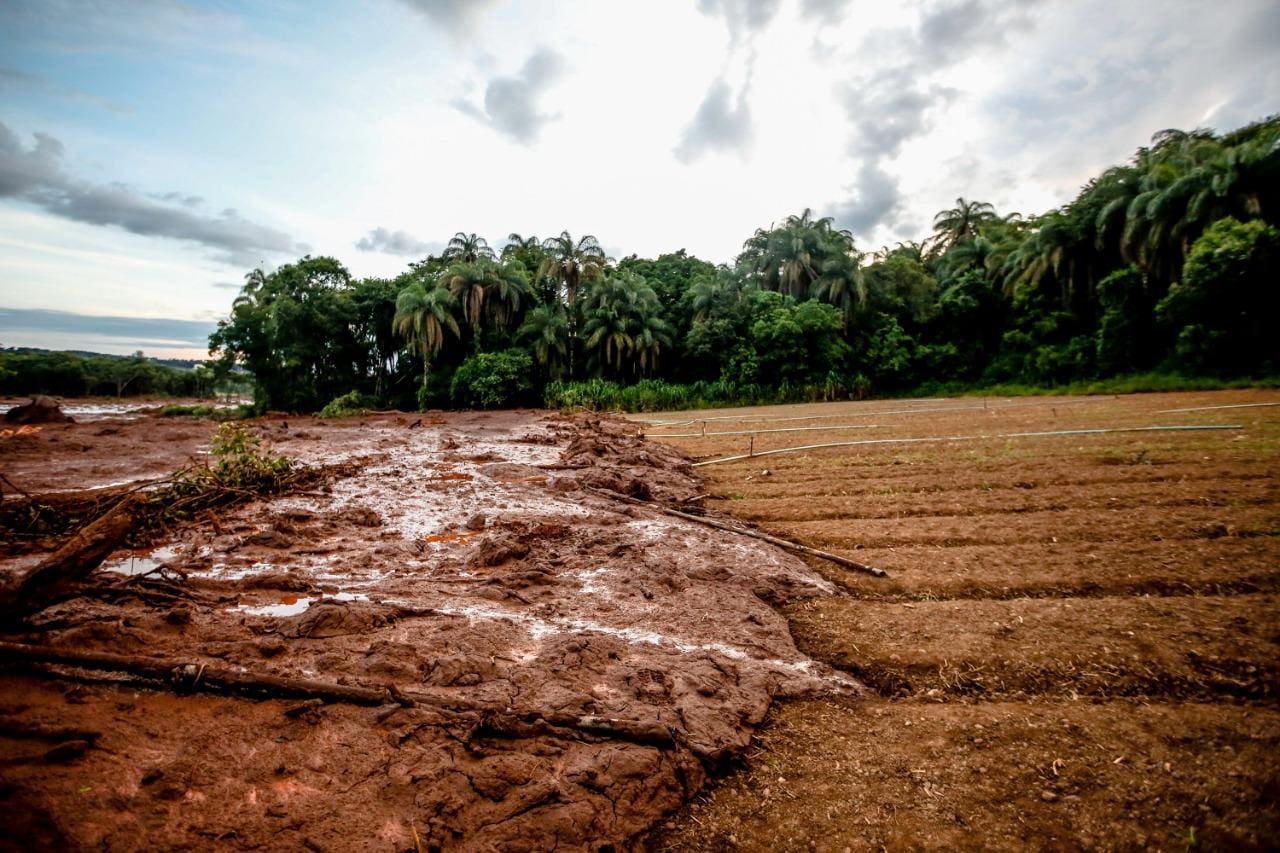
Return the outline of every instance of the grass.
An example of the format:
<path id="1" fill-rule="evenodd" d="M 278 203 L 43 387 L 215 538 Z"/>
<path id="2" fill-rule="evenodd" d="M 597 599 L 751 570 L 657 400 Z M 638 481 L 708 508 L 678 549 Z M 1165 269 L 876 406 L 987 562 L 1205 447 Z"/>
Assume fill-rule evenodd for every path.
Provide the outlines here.
<path id="1" fill-rule="evenodd" d="M 769 388 L 724 382 L 671 383 L 661 380 L 646 380 L 627 386 L 601 379 L 579 382 L 552 382 L 545 389 L 545 402 L 550 409 L 639 412 L 661 412 L 796 403 L 812 403 L 861 398 L 849 394 L 841 385 L 790 386 Z M 930 382 L 907 391 L 871 396 L 864 399 L 892 399 L 953 396 L 1061 396 L 1116 395 L 1151 392 L 1204 391 L 1243 388 L 1280 388 L 1280 376 L 1227 379 L 1163 373 L 1145 373 L 1052 385 L 1041 385 L 1020 383 L 978 384 L 955 382 Z"/>
<path id="2" fill-rule="evenodd" d="M 1199 377 L 1160 373 L 1145 373 L 1054 385 L 1034 385 L 1019 383 L 1004 383 L 969 387 L 950 384 L 931 384 L 915 389 L 910 396 L 936 396 L 942 394 L 953 394 L 965 396 L 1059 396 L 1114 395 L 1157 392 L 1202 391 L 1247 388 L 1280 388 L 1280 376 L 1227 379 L 1212 377 Z"/>

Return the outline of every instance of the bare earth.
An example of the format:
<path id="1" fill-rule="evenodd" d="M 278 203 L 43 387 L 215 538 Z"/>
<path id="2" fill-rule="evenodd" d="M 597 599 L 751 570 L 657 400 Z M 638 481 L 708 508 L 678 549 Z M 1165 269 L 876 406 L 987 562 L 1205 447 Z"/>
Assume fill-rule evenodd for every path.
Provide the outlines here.
<path id="1" fill-rule="evenodd" d="M 847 594 L 793 603 L 783 608 L 801 651 L 862 679 L 879 698 L 790 702 L 776 706 L 743 766 L 707 791 L 649 840 L 660 850 L 1065 849 L 1274 849 L 1280 842 L 1280 707 L 1280 613 L 1280 394 L 1240 391 L 1099 398 L 881 402 L 645 416 L 646 421 L 727 415 L 806 420 L 707 421 L 707 432 L 877 423 L 880 429 L 757 434 L 754 449 L 883 438 L 965 436 L 1165 424 L 1240 424 L 1241 431 L 1138 432 L 855 446 L 762 457 L 700 468 L 717 498 L 707 504 L 780 534 L 884 568 L 892 577 L 879 580 L 815 560 L 810 566 Z M 662 438 L 697 458 L 746 453 L 748 436 Z M 645 425 L 646 433 L 701 432 L 702 425 Z M 1259 403 L 1266 406 L 1175 413 L 1162 410 Z"/>
<path id="2" fill-rule="evenodd" d="M 275 450 L 307 463 L 340 466 L 328 486 L 193 519 L 144 552 L 116 552 L 78 596 L 47 609 L 0 639 L 403 691 L 419 701 L 374 707 L 172 689 L 134 677 L 0 661 L 0 849 L 511 850 L 726 850 L 1272 848 L 1280 844 L 1278 652 L 1280 641 L 1280 406 L 1166 413 L 1163 409 L 1280 402 L 1278 392 L 1238 391 L 1103 398 L 870 402 L 638 416 L 630 423 L 534 412 L 255 421 Z M 22 501 L 15 488 L 55 501 L 167 475 L 208 451 L 211 423 L 96 410 L 73 423 L 0 440 L 4 501 Z M 886 569 L 883 580 L 608 498 L 597 488 L 725 516 Z M 820 449 L 694 468 L 678 452 L 700 459 L 797 445 L 905 438 L 929 441 Z M 999 437 L 1009 433 L 1154 425 L 1241 424 L 1242 430 Z M 59 540 L 10 537 L 0 547 L 0 572 L 14 572 L 38 562 Z M 706 432 L 807 428 L 803 431 L 702 437 L 703 424 L 643 424 L 716 417 Z"/>

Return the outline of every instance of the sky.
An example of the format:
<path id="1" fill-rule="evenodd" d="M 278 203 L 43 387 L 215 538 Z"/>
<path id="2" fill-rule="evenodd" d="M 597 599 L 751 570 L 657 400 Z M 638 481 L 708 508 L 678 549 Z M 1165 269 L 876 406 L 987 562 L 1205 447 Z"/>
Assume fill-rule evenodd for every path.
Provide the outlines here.
<path id="1" fill-rule="evenodd" d="M 989 201 L 1003 212 L 1039 213 L 1069 201 L 1092 175 L 1127 159 L 1156 132 L 1169 127 L 1227 130 L 1280 111 L 1280 3 L 1270 0 L 797 0 L 261 0 L 0 0 L 0 344 L 198 358 L 251 268 L 271 269 L 306 254 L 336 256 L 357 276 L 393 276 L 461 231 L 478 233 L 499 247 L 509 235 L 593 234 L 613 257 L 684 250 L 716 262 L 730 262 L 753 231 L 808 208 L 850 230 L 865 251 L 928 234 L 934 214 L 961 197 Z"/>

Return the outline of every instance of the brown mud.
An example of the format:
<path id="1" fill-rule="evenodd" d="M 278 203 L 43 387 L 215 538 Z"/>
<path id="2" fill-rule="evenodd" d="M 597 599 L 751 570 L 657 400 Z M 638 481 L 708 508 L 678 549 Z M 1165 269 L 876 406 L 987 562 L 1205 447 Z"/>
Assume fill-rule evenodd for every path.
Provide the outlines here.
<path id="1" fill-rule="evenodd" d="M 345 466 L 347 474 L 322 488 L 202 514 L 144 552 L 114 553 L 76 597 L 46 608 L 0 640 L 189 665 L 177 687 L 129 675 L 7 659 L 0 667 L 0 803 L 6 848 L 338 850 L 602 850 L 626 848 L 744 751 L 774 700 L 861 695 L 857 680 L 798 652 L 779 607 L 837 592 L 799 560 L 768 546 L 602 497 L 599 488 L 666 504 L 697 505 L 702 479 L 671 449 L 638 440 L 619 422 L 511 412 L 431 417 L 385 415 L 330 421 L 289 417 L 253 422 L 275 451 L 310 465 Z M 0 468 L 16 489 L 37 497 L 117 490 L 173 472 L 208 452 L 210 422 L 109 413 L 13 438 L 0 447 Z M 381 707 L 211 692 L 198 682 L 203 670 L 295 679 L 388 691 Z M 23 570 L 58 544 L 53 535 L 5 552 L 4 571 Z"/>
<path id="2" fill-rule="evenodd" d="M 878 696 L 870 701 L 809 700 L 776 705 L 739 769 L 703 792 L 648 840 L 653 849 L 676 851 L 1138 849 L 1276 849 L 1280 844 L 1280 601 L 1280 393 L 1249 390 L 1098 398 L 843 403 L 671 415 L 670 420 L 729 415 L 754 421 L 708 421 L 708 431 L 875 423 L 856 439 L 988 436 L 1018 432 L 1187 424 L 1240 425 L 1239 430 L 1063 435 L 809 450 L 702 467 L 713 507 L 782 535 L 886 569 L 890 578 L 875 579 L 815 560 L 809 565 L 846 594 L 789 603 L 783 609 L 800 650 L 863 680 Z M 748 435 L 662 438 L 698 459 L 747 453 Z M 756 434 L 755 450 L 850 440 L 850 431 Z M 648 432 L 701 432 L 696 425 L 642 427 Z"/>

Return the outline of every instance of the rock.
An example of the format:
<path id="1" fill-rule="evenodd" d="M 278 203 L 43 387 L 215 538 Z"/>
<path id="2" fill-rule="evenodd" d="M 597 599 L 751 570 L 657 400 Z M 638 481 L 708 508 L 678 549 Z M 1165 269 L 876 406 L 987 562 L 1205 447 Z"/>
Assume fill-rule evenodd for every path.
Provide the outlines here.
<path id="1" fill-rule="evenodd" d="M 1045 802 L 1050 803 L 1058 801 L 1058 795 L 1052 791 L 1044 790 L 1041 794 L 1041 799 Z"/>
<path id="2" fill-rule="evenodd" d="M 467 530 L 476 531 L 480 531 L 485 529 L 487 522 L 486 516 L 482 513 L 476 513 L 467 520 L 464 525 Z"/>
<path id="3" fill-rule="evenodd" d="M 46 396 L 36 396 L 28 403 L 12 408 L 5 413 L 4 418 L 5 423 L 22 424 L 73 423 L 74 419 L 64 413 L 56 401 Z"/>

